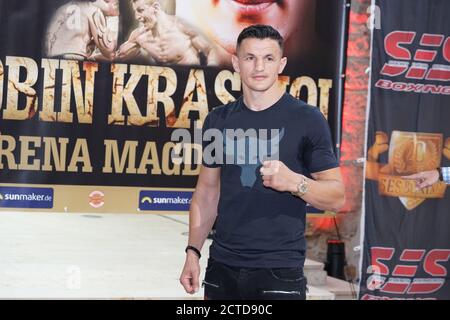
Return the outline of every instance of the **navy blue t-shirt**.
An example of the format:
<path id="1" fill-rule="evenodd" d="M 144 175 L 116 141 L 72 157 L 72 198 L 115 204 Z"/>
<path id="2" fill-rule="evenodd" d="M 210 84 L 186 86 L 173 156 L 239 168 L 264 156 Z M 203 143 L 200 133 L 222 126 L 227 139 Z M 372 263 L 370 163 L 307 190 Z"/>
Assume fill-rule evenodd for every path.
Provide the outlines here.
<path id="1" fill-rule="evenodd" d="M 231 163 L 224 158 L 224 164 L 216 164 L 203 160 L 203 165 L 207 167 L 220 167 L 220 195 L 215 237 L 210 249 L 210 257 L 218 261 L 231 266 L 254 268 L 298 267 L 304 265 L 306 246 L 305 238 L 306 202 L 288 192 L 280 192 L 263 186 L 259 170 L 263 162 L 258 157 L 256 165 L 252 160 L 241 164 Z M 253 111 L 244 104 L 242 97 L 231 103 L 213 109 L 206 118 L 203 127 L 203 132 L 212 127 L 225 133 L 229 129 L 256 129 L 257 133 L 261 129 L 278 129 L 279 146 L 278 157 L 292 171 L 306 175 L 337 167 L 338 165 L 334 152 L 328 123 L 318 108 L 310 106 L 286 93 L 272 106 L 262 111 Z M 203 150 L 207 147 L 210 142 L 203 142 Z"/>

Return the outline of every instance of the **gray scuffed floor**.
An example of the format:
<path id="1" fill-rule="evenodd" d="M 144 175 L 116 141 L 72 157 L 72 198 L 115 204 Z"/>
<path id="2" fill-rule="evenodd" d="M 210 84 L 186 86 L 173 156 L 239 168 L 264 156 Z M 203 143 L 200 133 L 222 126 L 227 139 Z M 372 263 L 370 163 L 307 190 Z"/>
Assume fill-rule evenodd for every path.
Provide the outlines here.
<path id="1" fill-rule="evenodd" d="M 88 214 L 60 213 L 34 213 L 0 212 L 0 299 L 20 299 L 24 298 L 39 299 L 203 299 L 203 289 L 193 295 L 186 294 L 178 281 L 184 262 L 185 256 L 184 249 L 187 243 L 188 215 Z M 352 299 L 347 282 L 327 277 L 322 264 L 307 259 L 305 269 L 309 285 L 308 299 Z M 202 251 L 200 282 L 203 278 L 211 240 L 207 240 Z"/>
<path id="2" fill-rule="evenodd" d="M 202 298 L 203 294 L 202 290 L 193 296 L 185 293 L 178 280 L 184 263 L 188 216 L 168 215 L 93 214 L 18 213 L 0 212 L 0 298 L 66 298 L 133 299 L 164 298 L 185 299 Z M 207 257 L 208 240 L 203 249 L 203 254 Z M 202 272 L 208 259 L 201 259 Z"/>

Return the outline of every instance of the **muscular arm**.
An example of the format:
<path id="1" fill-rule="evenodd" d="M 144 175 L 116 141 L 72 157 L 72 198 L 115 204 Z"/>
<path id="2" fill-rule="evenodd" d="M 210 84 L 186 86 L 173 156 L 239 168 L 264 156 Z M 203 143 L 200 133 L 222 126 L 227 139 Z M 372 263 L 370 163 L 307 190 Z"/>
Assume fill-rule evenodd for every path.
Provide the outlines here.
<path id="1" fill-rule="evenodd" d="M 192 46 L 199 52 L 202 52 L 206 57 L 207 61 L 207 65 L 214 66 L 221 64 L 221 56 L 219 52 L 219 48 L 199 32 L 184 23 L 179 23 L 182 25 L 181 30 L 185 33 L 190 37 Z"/>
<path id="2" fill-rule="evenodd" d="M 193 38 L 191 38 L 191 41 L 193 46 L 197 51 L 202 52 L 207 56 L 208 56 L 211 50 L 211 45 L 207 39 L 202 36 L 198 35 Z"/>
<path id="3" fill-rule="evenodd" d="M 214 47 L 210 49 L 208 56 L 207 54 L 207 65 L 210 66 L 217 66 L 221 64 L 221 57 L 220 52 L 217 46 Z"/>
<path id="4" fill-rule="evenodd" d="M 264 186 L 272 188 L 279 191 L 297 192 L 297 186 L 304 178 L 308 181 L 309 188 L 308 192 L 301 198 L 318 209 L 334 211 L 335 212 L 339 211 L 345 202 L 344 187 L 339 167 L 311 174 L 314 179 L 310 179 L 289 169 L 285 164 L 279 161 L 266 161 L 261 169 L 263 176 L 263 182 Z"/>
<path id="5" fill-rule="evenodd" d="M 144 31 L 143 27 L 138 29 L 134 30 L 130 35 L 129 39 L 121 45 L 119 49 L 116 53 L 116 57 L 115 58 L 120 60 L 132 58 L 138 55 L 141 48 L 137 41 L 138 36 L 142 34 Z"/>
<path id="6" fill-rule="evenodd" d="M 103 56 L 110 60 L 114 58 L 114 54 L 117 44 L 117 42 L 112 31 L 108 28 L 105 17 L 100 9 L 96 8 L 88 18 L 90 30 L 94 41 L 98 49 L 99 49 Z"/>
<path id="7" fill-rule="evenodd" d="M 135 57 L 139 54 L 140 50 L 140 46 L 136 43 L 124 42 L 120 47 L 116 54 L 115 58 L 119 60 L 129 59 Z"/>
<path id="8" fill-rule="evenodd" d="M 189 222 L 189 237 L 188 244 L 195 247 L 200 251 L 213 225 L 217 215 L 217 209 L 220 191 L 220 168 L 209 168 L 202 166 L 200 172 L 196 188 L 191 202 Z M 188 250 L 184 266 L 180 277 L 180 281 L 186 292 L 192 294 L 198 291 L 199 287 L 199 277 L 200 273 L 199 258 L 193 250 Z"/>
<path id="9" fill-rule="evenodd" d="M 217 215 L 217 209 L 220 191 L 220 168 L 209 168 L 202 166 L 200 172 L 197 184 L 191 203 L 189 221 L 189 244 L 199 249 L 201 249 L 213 225 Z"/>
<path id="10" fill-rule="evenodd" d="M 178 26 L 180 30 L 181 31 L 187 35 L 188 35 L 191 41 L 192 45 L 197 51 L 202 52 L 207 56 L 209 55 L 211 48 L 212 50 L 212 45 L 210 41 L 204 36 L 202 35 L 200 31 L 195 30 L 195 29 L 179 19 L 177 19 L 178 22 Z"/>
<path id="11" fill-rule="evenodd" d="M 331 169 L 311 174 L 314 179 L 309 179 L 305 177 L 307 179 L 309 186 L 309 191 L 301 198 L 316 208 L 324 210 L 328 210 L 336 212 L 342 208 L 345 202 L 344 187 L 340 170 L 340 167 Z M 297 191 L 296 187 L 300 181 L 299 176 L 297 176 L 297 182 L 293 187 L 293 192 Z"/>

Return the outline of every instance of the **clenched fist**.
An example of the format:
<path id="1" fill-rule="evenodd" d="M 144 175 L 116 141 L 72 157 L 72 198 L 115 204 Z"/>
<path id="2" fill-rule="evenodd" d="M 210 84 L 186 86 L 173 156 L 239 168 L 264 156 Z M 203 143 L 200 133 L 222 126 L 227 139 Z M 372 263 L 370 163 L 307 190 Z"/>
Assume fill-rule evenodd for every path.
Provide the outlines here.
<path id="1" fill-rule="evenodd" d="M 260 170 L 264 186 L 282 192 L 288 191 L 289 192 L 297 192 L 297 185 L 301 179 L 300 180 L 301 175 L 294 172 L 287 167 L 283 162 L 276 160 L 270 161 L 265 161 L 262 166 Z"/>

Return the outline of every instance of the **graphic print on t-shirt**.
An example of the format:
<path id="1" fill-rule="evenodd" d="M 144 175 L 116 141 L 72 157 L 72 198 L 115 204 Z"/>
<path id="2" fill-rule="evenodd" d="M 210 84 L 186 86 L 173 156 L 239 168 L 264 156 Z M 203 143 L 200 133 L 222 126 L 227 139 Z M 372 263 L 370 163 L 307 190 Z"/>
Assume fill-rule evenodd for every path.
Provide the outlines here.
<path id="1" fill-rule="evenodd" d="M 254 129 L 249 129 L 245 131 L 241 129 L 226 129 L 224 133 L 224 150 L 227 164 L 238 165 L 241 169 L 240 180 L 243 187 L 253 188 L 257 176 L 257 169 L 264 161 L 271 160 L 279 160 L 279 145 L 284 136 L 285 130 L 283 127 L 281 130 L 277 129 L 265 130 L 267 129 L 261 129 L 257 131 Z M 268 134 L 270 130 L 270 139 Z"/>

